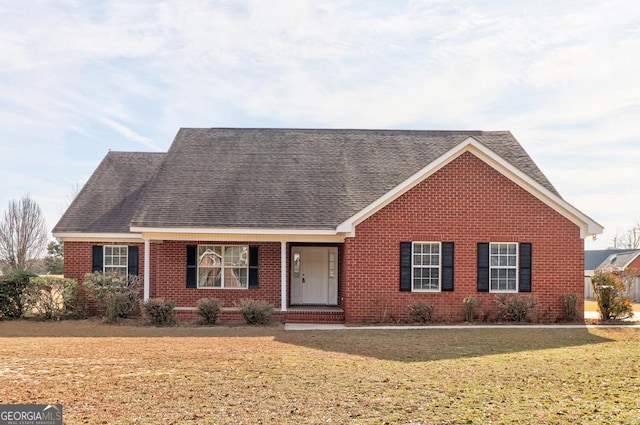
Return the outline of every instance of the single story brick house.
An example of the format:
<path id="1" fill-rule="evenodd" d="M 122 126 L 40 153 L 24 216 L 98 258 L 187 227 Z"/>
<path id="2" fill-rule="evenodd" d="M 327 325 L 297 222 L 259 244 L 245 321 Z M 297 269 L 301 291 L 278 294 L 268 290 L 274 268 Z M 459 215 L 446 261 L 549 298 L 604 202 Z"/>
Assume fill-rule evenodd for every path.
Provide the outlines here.
<path id="1" fill-rule="evenodd" d="M 65 276 L 81 281 L 88 271 L 117 271 L 139 275 L 144 283 L 143 299 L 160 297 L 173 300 L 183 318 L 193 313 L 199 298 L 218 297 L 233 315 L 234 304 L 241 298 L 262 299 L 274 304 L 278 317 L 289 322 L 341 322 L 354 323 L 409 320 L 408 306 L 417 301 L 433 303 L 435 320 L 463 321 L 463 298 L 472 296 L 482 301 L 477 310 L 489 315 L 496 313 L 495 294 L 521 292 L 536 296 L 541 320 L 554 321 L 562 315 L 561 296 L 568 293 L 583 294 L 584 238 L 601 233 L 604 228 L 564 200 L 509 131 L 432 131 L 214 128 L 210 129 L 180 129 L 167 153 L 109 152 L 52 231 L 65 245 Z"/>

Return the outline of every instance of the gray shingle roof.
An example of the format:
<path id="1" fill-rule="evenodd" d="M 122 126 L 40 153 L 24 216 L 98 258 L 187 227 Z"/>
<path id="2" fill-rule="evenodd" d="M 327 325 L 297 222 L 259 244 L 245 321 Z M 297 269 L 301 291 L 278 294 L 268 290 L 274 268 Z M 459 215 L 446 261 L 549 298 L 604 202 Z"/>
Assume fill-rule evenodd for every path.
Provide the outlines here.
<path id="1" fill-rule="evenodd" d="M 129 232 L 130 222 L 137 207 L 147 184 L 152 178 L 166 154 L 161 153 L 108 152 L 103 160 L 53 229 L 54 233 L 62 232 L 123 233 Z"/>
<path id="2" fill-rule="evenodd" d="M 334 228 L 471 135 L 555 194 L 555 189 L 509 132 L 451 131 L 337 130 L 284 129 L 180 129 L 154 180 L 149 185 L 140 206 L 133 217 L 132 225 L 147 227 L 253 227 L 276 228 Z"/>
<path id="3" fill-rule="evenodd" d="M 590 270 L 603 269 L 609 266 L 625 264 L 629 262 L 640 250 L 628 249 L 619 249 L 591 250 L 585 251 L 585 270 Z"/>
<path id="4" fill-rule="evenodd" d="M 597 267 L 597 269 L 602 270 L 610 271 L 623 270 L 640 254 L 640 250 L 627 250 L 623 252 L 613 253 L 606 257 Z"/>
<path id="5" fill-rule="evenodd" d="M 352 216 L 470 136 L 499 155 L 547 189 L 558 195 L 555 189 L 509 132 L 454 131 L 352 130 L 275 129 L 180 129 L 167 154 L 109 152 L 55 228 L 53 232 L 128 232 L 130 225 L 145 227 L 240 227 L 332 229 Z"/>

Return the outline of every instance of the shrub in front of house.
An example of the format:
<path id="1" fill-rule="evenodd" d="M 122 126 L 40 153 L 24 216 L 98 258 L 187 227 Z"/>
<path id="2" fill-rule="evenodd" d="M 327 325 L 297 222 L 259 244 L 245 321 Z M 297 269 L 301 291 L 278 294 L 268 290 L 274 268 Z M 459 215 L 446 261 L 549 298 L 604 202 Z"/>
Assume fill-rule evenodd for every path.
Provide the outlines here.
<path id="1" fill-rule="evenodd" d="M 148 318 L 150 323 L 156 326 L 170 326 L 175 324 L 175 311 L 174 313 L 175 304 L 173 301 L 162 299 L 164 298 L 156 298 L 154 299 L 150 299 L 143 303 L 143 308 Z"/>
<path id="2" fill-rule="evenodd" d="M 78 318 L 83 316 L 84 312 L 83 304 L 80 295 L 80 286 L 75 280 L 51 276 L 40 276 L 32 278 L 23 293 L 23 301 L 25 314 L 32 314 L 37 317 L 42 318 L 47 320 L 68 317 Z"/>
<path id="3" fill-rule="evenodd" d="M 633 309 L 629 297 L 625 295 L 625 286 L 621 280 L 614 274 L 609 272 L 599 272 L 594 273 L 591 279 L 593 290 L 600 313 L 601 319 L 604 320 L 621 319 L 633 316 Z"/>
<path id="4" fill-rule="evenodd" d="M 480 304 L 480 300 L 474 297 L 469 296 L 463 299 L 463 310 L 465 318 L 465 321 L 469 322 L 473 322 L 475 318 L 475 308 Z"/>
<path id="5" fill-rule="evenodd" d="M 21 318 L 24 310 L 23 301 L 23 296 L 31 278 L 36 275 L 26 271 L 15 270 L 0 278 L 0 320 L 11 319 L 16 319 Z"/>
<path id="6" fill-rule="evenodd" d="M 263 300 L 241 299 L 238 303 L 241 313 L 246 324 L 253 325 L 264 325 L 268 323 L 270 318 L 274 311 L 274 307 L 270 304 Z"/>
<path id="7" fill-rule="evenodd" d="M 568 321 L 577 321 L 579 314 L 579 310 L 578 303 L 580 299 L 580 295 L 573 293 L 563 294 L 561 299 L 562 303 L 563 314 L 563 318 Z"/>
<path id="8" fill-rule="evenodd" d="M 433 314 L 435 309 L 434 305 L 423 301 L 418 301 L 409 305 L 409 314 L 412 320 L 419 323 L 428 323 L 432 322 Z"/>
<path id="9" fill-rule="evenodd" d="M 498 306 L 498 320 L 518 322 L 529 321 L 536 307 L 537 303 L 536 299 L 532 295 L 512 294 L 498 294 L 495 299 Z"/>
<path id="10" fill-rule="evenodd" d="M 200 317 L 203 324 L 211 325 L 215 325 L 217 321 L 221 309 L 221 305 L 220 301 L 214 298 L 203 298 L 198 301 L 197 306 L 197 312 Z"/>
<path id="11" fill-rule="evenodd" d="M 104 318 L 109 322 L 114 322 L 120 319 L 130 317 L 138 313 L 138 308 L 140 300 L 140 281 L 137 275 L 121 276 L 123 275 L 115 273 L 104 273 L 97 272 L 86 274 L 83 284 L 86 289 L 89 299 L 93 300 L 101 311 L 103 311 Z"/>

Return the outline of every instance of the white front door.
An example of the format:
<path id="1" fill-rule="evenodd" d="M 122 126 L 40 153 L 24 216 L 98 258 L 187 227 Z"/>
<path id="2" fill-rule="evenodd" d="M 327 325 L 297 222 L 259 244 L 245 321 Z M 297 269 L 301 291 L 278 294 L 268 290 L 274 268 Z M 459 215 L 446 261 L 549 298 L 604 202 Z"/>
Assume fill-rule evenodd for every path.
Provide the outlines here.
<path id="1" fill-rule="evenodd" d="M 312 247 L 294 246 L 291 250 L 292 255 L 291 264 L 291 304 L 298 305 L 306 304 L 321 305 L 337 305 L 337 280 L 338 270 L 337 247 Z"/>

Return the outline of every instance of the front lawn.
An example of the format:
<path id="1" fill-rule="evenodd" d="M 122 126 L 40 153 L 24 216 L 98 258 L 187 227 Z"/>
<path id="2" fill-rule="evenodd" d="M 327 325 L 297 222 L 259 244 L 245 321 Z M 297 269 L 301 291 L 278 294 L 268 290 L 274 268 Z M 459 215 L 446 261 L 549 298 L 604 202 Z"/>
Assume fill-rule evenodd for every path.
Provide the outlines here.
<path id="1" fill-rule="evenodd" d="M 52 323 L 0 322 L 0 403 L 63 403 L 65 423 L 163 424 L 346 423 L 481 424 L 638 423 L 640 419 L 640 361 L 640 328 L 585 329 L 546 329 L 384 330 L 284 331 L 280 326 L 268 327 L 159 328 L 105 325 L 91 321 Z"/>

